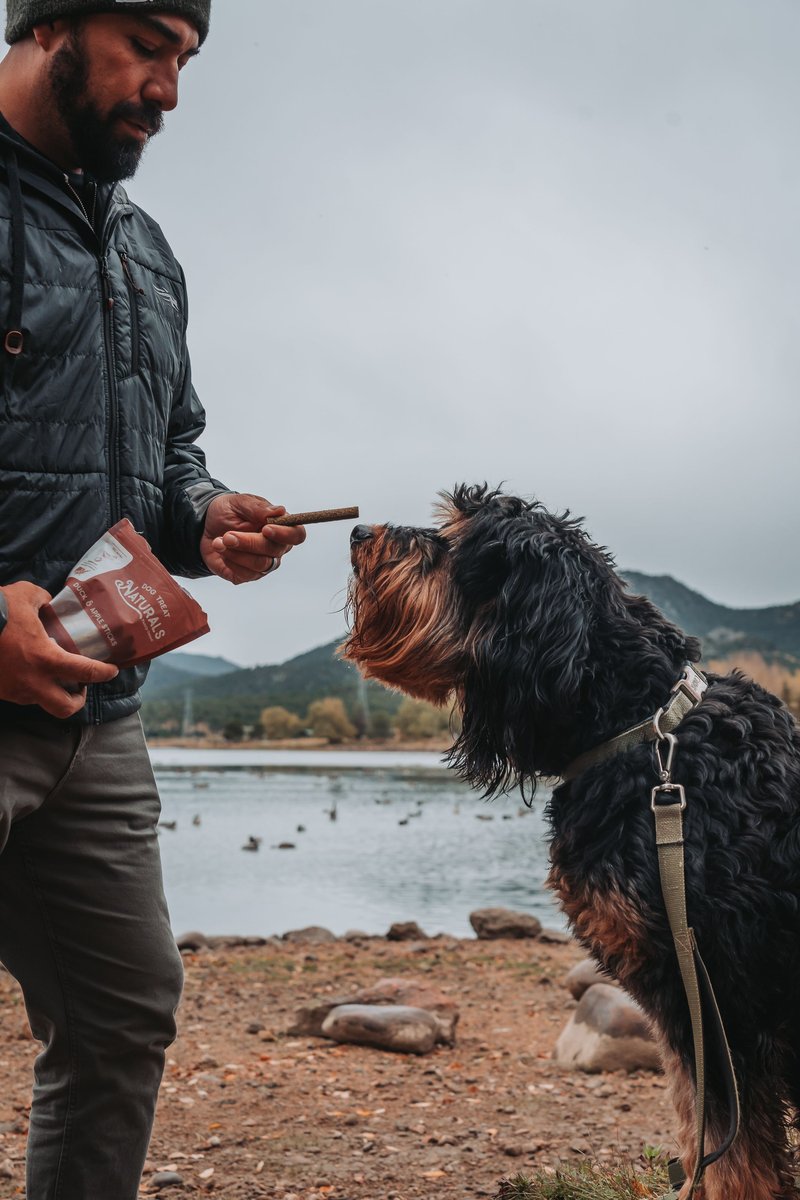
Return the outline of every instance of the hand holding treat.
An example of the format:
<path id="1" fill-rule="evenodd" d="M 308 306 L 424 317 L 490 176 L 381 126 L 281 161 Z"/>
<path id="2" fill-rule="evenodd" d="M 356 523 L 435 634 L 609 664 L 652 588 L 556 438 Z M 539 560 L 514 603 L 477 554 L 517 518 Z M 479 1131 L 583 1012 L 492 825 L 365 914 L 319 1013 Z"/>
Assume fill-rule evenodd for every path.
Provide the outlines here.
<path id="1" fill-rule="evenodd" d="M 208 508 L 204 533 L 201 542 L 201 553 L 208 568 L 215 574 L 235 584 L 255 581 L 277 569 L 284 554 L 306 539 L 303 526 L 287 527 L 271 523 L 271 518 L 279 518 L 286 513 L 285 507 L 273 505 L 262 497 L 244 494 L 227 494 L 215 497 Z"/>

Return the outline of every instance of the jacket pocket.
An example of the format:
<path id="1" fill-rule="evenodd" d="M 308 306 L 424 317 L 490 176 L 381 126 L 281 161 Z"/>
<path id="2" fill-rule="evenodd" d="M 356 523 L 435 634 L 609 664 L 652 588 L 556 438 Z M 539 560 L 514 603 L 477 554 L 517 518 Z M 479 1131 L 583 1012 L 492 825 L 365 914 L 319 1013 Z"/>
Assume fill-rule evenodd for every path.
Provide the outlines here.
<path id="1" fill-rule="evenodd" d="M 144 289 L 137 282 L 127 252 L 123 249 L 118 250 L 119 255 L 128 292 L 131 323 L 131 361 L 130 368 L 132 376 L 139 375 L 141 366 L 141 322 L 140 305 L 145 294 Z"/>

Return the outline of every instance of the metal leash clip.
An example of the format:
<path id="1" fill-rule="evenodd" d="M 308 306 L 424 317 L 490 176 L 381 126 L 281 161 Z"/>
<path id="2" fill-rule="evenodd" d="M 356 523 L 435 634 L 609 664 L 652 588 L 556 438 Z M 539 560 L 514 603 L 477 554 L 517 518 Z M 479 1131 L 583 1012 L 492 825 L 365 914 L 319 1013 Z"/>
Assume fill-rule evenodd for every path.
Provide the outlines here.
<path id="1" fill-rule="evenodd" d="M 686 803 L 684 787 L 671 781 L 671 773 L 674 756 L 677 745 L 677 737 L 671 733 L 663 733 L 660 728 L 659 720 L 663 710 L 659 710 L 654 719 L 654 725 L 657 735 L 657 739 L 654 745 L 657 767 L 660 782 L 651 790 L 651 810 L 655 811 L 657 805 L 679 802 L 681 811 L 686 808 Z M 662 742 L 666 742 L 668 747 L 665 760 L 662 754 Z M 663 793 L 665 798 L 660 800 L 656 798 Z"/>

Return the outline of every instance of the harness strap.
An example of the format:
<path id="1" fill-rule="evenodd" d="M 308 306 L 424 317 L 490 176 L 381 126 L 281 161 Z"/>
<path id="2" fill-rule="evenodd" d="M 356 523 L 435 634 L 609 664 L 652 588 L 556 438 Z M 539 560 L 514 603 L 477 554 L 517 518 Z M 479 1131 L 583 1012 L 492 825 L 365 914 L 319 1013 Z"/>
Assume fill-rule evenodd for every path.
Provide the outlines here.
<path id="1" fill-rule="evenodd" d="M 683 826 L 683 813 L 686 803 L 682 785 L 663 783 L 653 789 L 651 806 L 654 813 L 660 877 L 666 910 L 689 1008 L 693 1034 L 696 1086 L 697 1159 L 687 1199 L 692 1197 L 700 1183 L 705 1169 L 728 1150 L 739 1130 L 740 1110 L 738 1091 L 730 1050 L 711 982 L 695 941 L 693 930 L 688 925 L 686 898 Z M 720 1060 L 729 1100 L 730 1126 L 724 1142 L 710 1154 L 705 1154 L 706 1108 L 706 1064 L 703 999 L 721 1051 Z M 683 1182 L 678 1171 L 671 1170 L 670 1181 L 675 1187 Z M 677 801 L 670 803 L 658 802 L 658 796 L 677 795 Z M 675 1192 L 670 1192 L 663 1200 L 674 1200 Z"/>

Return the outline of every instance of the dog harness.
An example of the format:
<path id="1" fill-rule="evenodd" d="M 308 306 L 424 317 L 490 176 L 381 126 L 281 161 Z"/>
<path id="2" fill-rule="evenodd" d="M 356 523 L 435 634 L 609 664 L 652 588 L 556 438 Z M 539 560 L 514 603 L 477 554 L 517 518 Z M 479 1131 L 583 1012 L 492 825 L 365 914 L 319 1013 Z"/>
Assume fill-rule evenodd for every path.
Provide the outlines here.
<path id="1" fill-rule="evenodd" d="M 673 731 L 688 713 L 701 703 L 708 685 L 706 677 L 687 662 L 682 676 L 672 688 L 670 701 L 650 718 L 577 757 L 561 775 L 565 782 L 572 780 L 588 768 L 644 742 L 653 742 L 659 781 L 651 792 L 662 894 L 691 1018 L 695 1060 L 697 1159 L 687 1198 L 694 1196 L 706 1168 L 727 1152 L 739 1131 L 740 1111 L 738 1091 L 727 1037 L 708 973 L 701 957 L 687 916 L 683 826 L 683 813 L 686 808 L 685 787 L 672 781 L 672 766 L 678 741 Z M 711 1153 L 705 1155 L 706 1097 L 706 1049 L 704 1024 L 707 1019 L 716 1037 L 719 1066 L 725 1082 L 730 1116 L 729 1130 L 722 1144 Z M 671 1160 L 669 1166 L 670 1191 L 662 1200 L 672 1200 L 686 1179 L 679 1160 Z"/>

